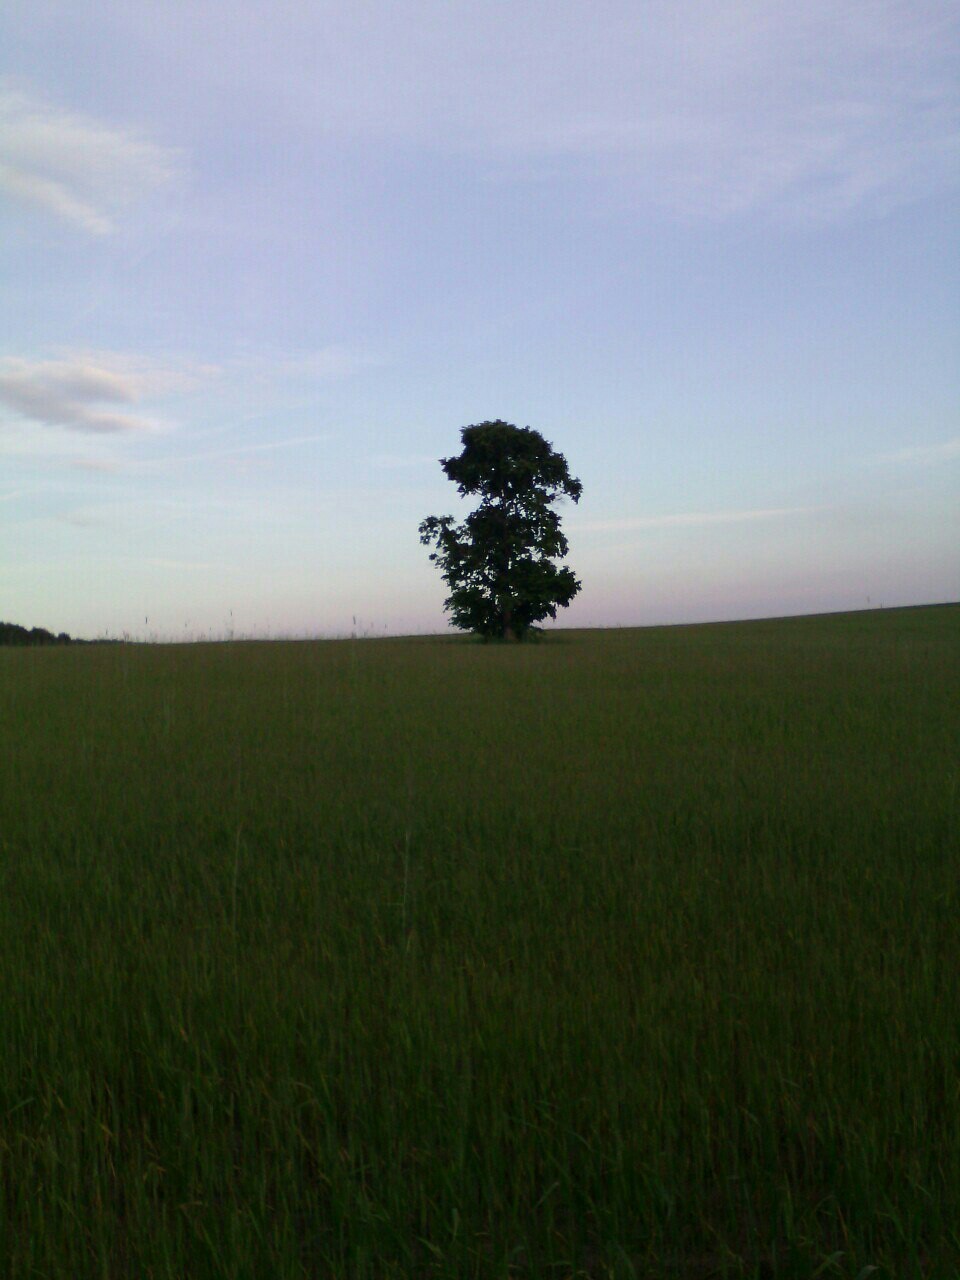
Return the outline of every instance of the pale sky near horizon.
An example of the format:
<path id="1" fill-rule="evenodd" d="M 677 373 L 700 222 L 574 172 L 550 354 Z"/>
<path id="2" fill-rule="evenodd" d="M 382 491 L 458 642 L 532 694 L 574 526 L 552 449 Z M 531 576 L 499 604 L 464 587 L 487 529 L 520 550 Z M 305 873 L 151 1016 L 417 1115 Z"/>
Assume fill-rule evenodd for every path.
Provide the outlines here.
<path id="1" fill-rule="evenodd" d="M 581 505 L 562 508 L 582 593 L 557 621 L 570 626 L 625 625 L 801 613 L 960 599 L 960 9 L 930 0 L 805 0 L 804 5 L 716 0 L 409 0 L 405 3 L 100 0 L 94 5 L 9 0 L 0 19 L 0 279 L 0 619 L 88 636 L 440 631 L 444 586 L 416 535 L 423 516 L 463 510 L 436 459 L 459 451 L 460 427 L 494 417 L 537 428 L 562 451 L 585 486 Z"/>

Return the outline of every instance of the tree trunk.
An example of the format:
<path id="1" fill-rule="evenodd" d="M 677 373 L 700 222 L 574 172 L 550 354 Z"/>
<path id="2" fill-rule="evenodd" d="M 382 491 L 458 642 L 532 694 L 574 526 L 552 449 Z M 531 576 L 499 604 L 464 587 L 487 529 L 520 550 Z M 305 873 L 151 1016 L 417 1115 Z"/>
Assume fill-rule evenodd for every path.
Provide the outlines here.
<path id="1" fill-rule="evenodd" d="M 502 572 L 501 581 L 501 598 L 504 602 L 502 608 L 502 636 L 505 641 L 511 642 L 515 640 L 516 636 L 512 626 L 512 606 L 509 595 L 510 587 L 511 549 L 509 526 L 508 497 L 505 491 L 501 489 L 500 498 L 500 512 L 503 524 Z"/>
<path id="2" fill-rule="evenodd" d="M 503 627 L 502 635 L 504 640 L 509 641 L 513 641 L 517 638 L 512 627 L 512 609 L 510 605 L 506 604 L 503 609 L 503 613 L 502 617 Z"/>

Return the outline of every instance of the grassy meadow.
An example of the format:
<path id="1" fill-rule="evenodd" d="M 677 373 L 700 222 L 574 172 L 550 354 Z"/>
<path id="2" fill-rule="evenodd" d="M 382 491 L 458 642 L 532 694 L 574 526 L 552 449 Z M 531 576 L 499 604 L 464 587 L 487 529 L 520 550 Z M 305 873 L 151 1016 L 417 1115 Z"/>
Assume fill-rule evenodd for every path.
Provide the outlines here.
<path id="1" fill-rule="evenodd" d="M 208 1280 L 473 1278 L 957 1278 L 960 1263 L 960 605 L 711 626 L 553 633 L 538 645 L 503 647 L 457 638 L 0 650 L 0 1276 Z"/>

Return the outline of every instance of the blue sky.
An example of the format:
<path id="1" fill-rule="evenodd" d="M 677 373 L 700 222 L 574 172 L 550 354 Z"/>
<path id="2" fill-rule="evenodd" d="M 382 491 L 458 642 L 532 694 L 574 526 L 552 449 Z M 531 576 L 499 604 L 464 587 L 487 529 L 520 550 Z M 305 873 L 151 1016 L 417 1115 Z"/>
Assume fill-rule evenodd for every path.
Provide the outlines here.
<path id="1" fill-rule="evenodd" d="M 416 535 L 422 517 L 461 508 L 436 459 L 458 451 L 461 426 L 495 417 L 535 427 L 565 453 L 585 495 L 564 517 L 582 592 L 561 621 L 582 626 L 694 621 L 948 600 L 960 598 L 960 254 L 960 34 L 955 6 L 926 0 L 806 0 L 805 5 L 547 0 L 181 4 L 101 0 L 95 6 L 11 0 L 0 20 L 0 274 L 0 617 L 84 635 L 346 634 L 442 630 L 444 587 Z"/>

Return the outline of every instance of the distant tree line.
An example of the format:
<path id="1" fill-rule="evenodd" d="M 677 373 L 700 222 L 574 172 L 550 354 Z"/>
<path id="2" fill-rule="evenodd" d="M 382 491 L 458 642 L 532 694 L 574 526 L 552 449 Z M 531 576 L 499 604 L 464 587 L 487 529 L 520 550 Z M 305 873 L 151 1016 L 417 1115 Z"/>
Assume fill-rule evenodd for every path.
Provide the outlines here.
<path id="1" fill-rule="evenodd" d="M 55 635 L 43 628 L 37 627 L 28 629 L 20 625 L 6 622 L 0 622 L 0 645 L 21 645 L 32 646 L 75 643 L 65 631 Z"/>

